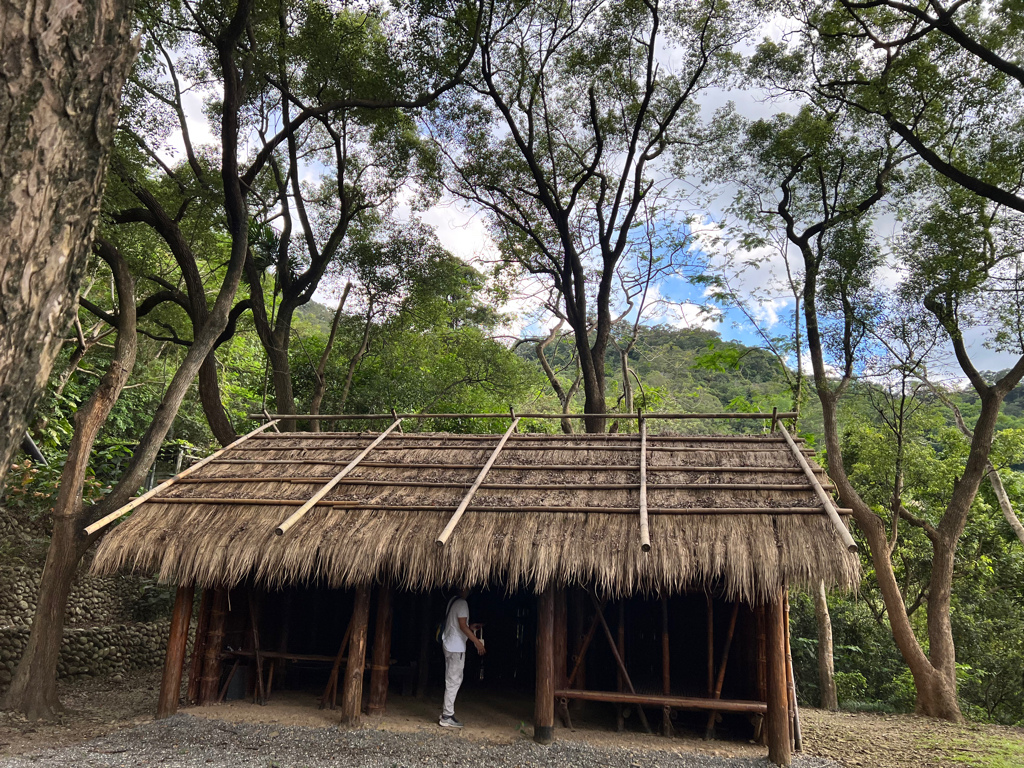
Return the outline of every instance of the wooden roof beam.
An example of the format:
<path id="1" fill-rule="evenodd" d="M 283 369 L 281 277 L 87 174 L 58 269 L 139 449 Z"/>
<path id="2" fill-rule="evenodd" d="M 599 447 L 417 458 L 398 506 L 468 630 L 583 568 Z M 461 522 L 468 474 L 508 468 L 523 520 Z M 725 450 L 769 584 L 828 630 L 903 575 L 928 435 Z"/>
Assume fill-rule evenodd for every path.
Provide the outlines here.
<path id="1" fill-rule="evenodd" d="M 466 510 L 476 492 L 482 484 L 488 473 L 500 454 L 503 447 L 518 426 L 521 417 L 514 417 L 512 423 L 497 445 L 471 487 L 445 527 L 439 535 L 435 542 L 438 547 L 443 547 Z"/>
<path id="2" fill-rule="evenodd" d="M 384 431 L 368 446 L 362 451 L 340 472 L 336 475 L 284 522 L 274 530 L 279 537 L 285 533 L 322 499 L 343 479 L 358 466 L 363 459 L 393 431 L 401 426 L 401 418 L 396 418 L 388 428 Z"/>

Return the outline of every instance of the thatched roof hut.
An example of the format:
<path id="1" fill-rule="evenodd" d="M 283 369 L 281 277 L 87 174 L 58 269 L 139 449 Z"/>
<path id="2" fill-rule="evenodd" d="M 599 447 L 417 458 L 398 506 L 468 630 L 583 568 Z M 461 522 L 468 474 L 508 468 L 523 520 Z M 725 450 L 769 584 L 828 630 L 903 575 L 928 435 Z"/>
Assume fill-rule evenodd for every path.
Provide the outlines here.
<path id="1" fill-rule="evenodd" d="M 269 433 L 267 424 L 90 527 L 97 529 L 132 511 L 101 543 L 91 566 L 95 572 L 142 571 L 179 585 L 157 715 L 176 711 L 195 587 L 204 589 L 189 674 L 189 699 L 200 704 L 222 700 L 240 663 L 247 666 L 257 700 L 268 695 L 276 663 L 334 663 L 321 702 L 332 702 L 341 687 L 343 723 L 360 716 L 371 594 L 377 595 L 369 710 L 385 707 L 393 658 L 417 672 L 420 691 L 430 679 L 431 594 L 454 587 L 486 587 L 496 642 L 513 643 L 502 656 L 522 681 L 535 668 L 535 738 L 547 744 L 554 734 L 555 703 L 578 699 L 635 707 L 646 728 L 645 708 L 661 708 L 665 734 L 679 711 L 710 711 L 709 731 L 720 711 L 759 720 L 754 735 L 766 737 L 771 760 L 788 765 L 790 737 L 798 731 L 787 714 L 787 664 L 787 585 L 854 589 L 860 577 L 855 545 L 830 497 L 828 479 L 771 413 L 772 431 L 764 435 L 646 434 L 646 419 L 638 418 L 639 434 L 516 434 L 517 417 L 504 435 L 401 432 L 399 418 L 384 432 Z M 618 616 L 616 641 L 604 613 L 614 608 Z M 601 625 L 609 648 L 595 648 Z M 351 613 L 343 636 L 336 618 Z M 307 609 L 321 598 L 327 608 Z"/>
<path id="2" fill-rule="evenodd" d="M 275 529 L 375 438 L 375 433 L 280 433 L 255 436 L 142 505 L 102 541 L 92 566 L 100 574 L 126 569 L 156 573 L 165 581 L 230 587 L 250 578 L 269 587 L 316 582 L 340 588 L 385 580 L 407 589 L 423 590 L 460 584 L 540 591 L 548 585 L 592 585 L 611 596 L 719 585 L 730 598 L 759 603 L 782 583 L 853 588 L 859 580 L 858 557 L 847 552 L 782 436 L 652 436 L 646 439 L 651 551 L 640 547 L 638 435 L 511 435 L 444 548 L 434 542 L 499 440 L 497 435 L 391 434 L 284 536 L 275 536 Z"/>

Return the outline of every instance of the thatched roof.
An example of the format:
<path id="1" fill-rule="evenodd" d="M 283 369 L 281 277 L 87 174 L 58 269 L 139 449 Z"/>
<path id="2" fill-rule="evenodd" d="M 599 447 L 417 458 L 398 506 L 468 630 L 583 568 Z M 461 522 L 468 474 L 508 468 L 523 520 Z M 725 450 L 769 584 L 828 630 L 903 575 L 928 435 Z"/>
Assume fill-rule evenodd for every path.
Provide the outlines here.
<path id="1" fill-rule="evenodd" d="M 249 439 L 141 505 L 104 538 L 93 561 L 93 571 L 105 574 L 124 569 L 155 573 L 170 582 L 231 586 L 250 578 L 271 588 L 308 582 L 340 587 L 386 579 L 413 590 L 458 584 L 540 590 L 549 583 L 590 584 L 613 595 L 710 587 L 754 603 L 783 582 L 853 589 L 859 580 L 858 556 L 847 552 L 786 443 L 779 436 L 655 436 L 647 438 L 647 485 L 651 550 L 641 551 L 639 521 L 639 438 L 635 435 L 512 435 L 448 542 L 440 548 L 434 542 L 498 442 L 499 436 L 437 433 L 391 434 L 282 537 L 274 535 L 276 528 L 376 437 L 376 433 L 263 434 Z"/>

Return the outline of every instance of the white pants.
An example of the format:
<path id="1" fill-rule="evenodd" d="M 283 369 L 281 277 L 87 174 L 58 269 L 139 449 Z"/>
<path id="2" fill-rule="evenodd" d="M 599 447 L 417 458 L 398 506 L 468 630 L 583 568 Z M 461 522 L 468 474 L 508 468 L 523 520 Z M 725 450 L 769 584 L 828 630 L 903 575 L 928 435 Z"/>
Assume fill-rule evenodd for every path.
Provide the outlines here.
<path id="1" fill-rule="evenodd" d="M 454 716 L 454 707 L 457 694 L 463 680 L 465 657 L 465 652 L 451 652 L 444 649 L 445 667 L 445 694 L 444 694 L 442 715 L 446 717 Z"/>

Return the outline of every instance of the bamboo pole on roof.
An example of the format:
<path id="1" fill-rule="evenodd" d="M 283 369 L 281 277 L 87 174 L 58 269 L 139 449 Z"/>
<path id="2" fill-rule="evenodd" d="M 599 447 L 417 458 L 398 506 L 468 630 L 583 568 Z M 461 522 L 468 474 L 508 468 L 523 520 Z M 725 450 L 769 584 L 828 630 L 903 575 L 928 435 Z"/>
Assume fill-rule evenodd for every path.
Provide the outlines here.
<path id="1" fill-rule="evenodd" d="M 639 490 L 640 495 L 639 506 L 641 548 L 643 552 L 649 552 L 651 548 L 648 514 L 647 491 L 647 476 L 646 457 L 647 451 L 646 436 L 646 421 L 641 414 L 639 418 L 640 440 L 640 449 L 639 472 L 640 477 Z"/>
<path id="2" fill-rule="evenodd" d="M 790 434 L 784 424 L 780 420 L 778 427 L 822 504 L 827 515 L 832 522 L 845 546 L 850 553 L 858 553 L 858 546 L 852 537 L 848 529 L 842 521 L 831 498 L 822 487 L 817 477 Z"/>
<path id="3" fill-rule="evenodd" d="M 247 414 L 249 420 L 274 419 L 351 421 L 356 420 L 384 420 L 393 418 L 393 414 L 339 414 L 335 415 L 313 414 Z M 716 419 L 771 420 L 773 413 L 754 413 L 717 412 L 713 413 L 649 413 L 648 418 L 664 420 Z M 509 417 L 509 413 L 398 413 L 398 418 L 403 419 L 500 419 Z M 601 418 L 599 414 L 518 413 L 518 418 L 541 419 L 572 419 Z M 777 419 L 793 419 L 799 416 L 798 412 L 777 413 Z M 603 417 L 612 418 L 615 414 L 604 414 Z"/>
<path id="4" fill-rule="evenodd" d="M 478 475 L 476 480 L 463 499 L 447 524 L 437 538 L 435 543 L 439 547 L 444 546 L 448 539 L 469 505 L 471 500 L 482 483 L 496 460 L 505 444 L 518 425 L 521 417 L 514 417 L 511 425 L 504 434 Z"/>
<path id="5" fill-rule="evenodd" d="M 279 536 L 284 534 L 335 487 L 339 482 L 359 465 L 360 461 L 387 437 L 392 431 L 400 426 L 402 420 L 396 419 L 393 423 L 351 461 L 346 467 L 327 483 L 284 522 L 274 530 Z"/>
<path id="6" fill-rule="evenodd" d="M 85 535 L 90 536 L 130 512 L 180 479 L 189 475 L 219 457 L 229 450 L 235 448 L 257 434 L 275 425 L 278 420 L 273 420 L 250 432 L 216 452 L 194 464 L 109 514 L 85 528 Z"/>

